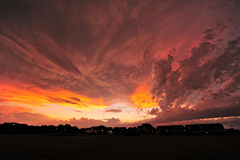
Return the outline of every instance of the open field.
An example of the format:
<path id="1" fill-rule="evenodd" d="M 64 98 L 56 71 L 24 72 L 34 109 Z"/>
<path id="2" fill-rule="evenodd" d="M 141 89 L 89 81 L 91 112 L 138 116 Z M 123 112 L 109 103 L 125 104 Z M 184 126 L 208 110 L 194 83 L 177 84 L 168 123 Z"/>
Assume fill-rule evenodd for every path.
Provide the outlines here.
<path id="1" fill-rule="evenodd" d="M 48 135 L 17 135 L 0 135 L 0 160 L 11 159 L 98 159 L 154 159 L 198 159 L 200 160 L 207 159 L 211 160 L 216 159 L 240 159 L 240 136 L 159 136 L 155 135 L 143 136 L 114 136 L 98 135 L 96 136 L 86 135 L 66 136 Z"/>

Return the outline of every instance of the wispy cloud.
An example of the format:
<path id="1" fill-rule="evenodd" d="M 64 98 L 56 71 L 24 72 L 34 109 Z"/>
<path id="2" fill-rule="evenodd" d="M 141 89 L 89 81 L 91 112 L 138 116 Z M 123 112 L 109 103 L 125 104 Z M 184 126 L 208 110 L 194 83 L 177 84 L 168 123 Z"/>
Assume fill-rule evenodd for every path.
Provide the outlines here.
<path id="1" fill-rule="evenodd" d="M 108 109 L 104 111 L 107 112 L 111 112 L 115 113 L 122 112 L 122 110 L 120 109 Z"/>

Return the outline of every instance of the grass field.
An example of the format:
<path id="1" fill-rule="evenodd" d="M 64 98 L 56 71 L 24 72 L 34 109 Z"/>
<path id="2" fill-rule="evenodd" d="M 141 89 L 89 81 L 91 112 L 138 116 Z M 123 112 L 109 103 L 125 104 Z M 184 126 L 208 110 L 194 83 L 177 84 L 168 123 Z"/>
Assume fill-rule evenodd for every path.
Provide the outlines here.
<path id="1" fill-rule="evenodd" d="M 159 136 L 155 135 L 143 136 L 111 136 L 97 135 L 95 136 L 87 135 L 67 136 L 39 135 L 0 135 L 0 160 L 11 159 L 56 159 L 102 159 L 106 160 L 119 159 L 165 159 L 163 160 L 172 159 L 196 159 L 203 160 L 207 159 L 211 160 L 216 159 L 221 159 L 228 160 L 233 159 L 240 160 L 240 136 Z"/>

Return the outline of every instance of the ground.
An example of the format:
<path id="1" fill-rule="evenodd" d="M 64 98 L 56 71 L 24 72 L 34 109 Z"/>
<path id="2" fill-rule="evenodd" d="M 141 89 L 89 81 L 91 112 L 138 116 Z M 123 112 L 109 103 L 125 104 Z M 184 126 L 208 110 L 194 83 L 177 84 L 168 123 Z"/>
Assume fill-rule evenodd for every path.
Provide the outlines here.
<path id="1" fill-rule="evenodd" d="M 95 160 L 104 159 L 104 160 L 111 159 L 125 159 L 123 160 L 132 159 L 130 160 L 139 159 L 165 159 L 163 160 L 172 159 L 184 159 L 182 160 L 191 159 L 198 159 L 200 160 L 207 159 L 211 160 L 216 159 L 240 159 L 240 136 L 159 136 L 155 135 L 143 136 L 114 136 L 98 135 L 94 136 L 88 135 L 61 135 L 24 135 L 18 134 L 8 135 L 0 135 L 0 160 L 11 159 L 84 159 L 97 159 Z"/>

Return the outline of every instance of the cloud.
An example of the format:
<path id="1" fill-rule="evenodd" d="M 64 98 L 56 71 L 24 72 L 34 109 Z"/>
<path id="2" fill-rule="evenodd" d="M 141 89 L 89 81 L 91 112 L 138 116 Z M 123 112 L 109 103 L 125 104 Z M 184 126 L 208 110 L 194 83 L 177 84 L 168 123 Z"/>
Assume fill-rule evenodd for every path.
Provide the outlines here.
<path id="1" fill-rule="evenodd" d="M 197 120 L 197 119 L 225 117 L 236 116 L 240 116 L 239 107 L 240 107 L 239 100 L 239 84 L 240 65 L 239 67 L 240 59 L 239 53 L 240 51 L 240 37 L 238 37 L 233 40 L 227 42 L 227 46 L 220 54 L 218 51 L 216 56 L 217 41 L 216 44 L 204 40 L 198 45 L 200 46 L 192 48 L 190 57 L 184 59 L 178 62 L 179 66 L 175 69 L 171 68 L 173 62 L 170 60 L 160 60 L 156 62 L 152 70 L 153 78 L 153 83 L 151 92 L 158 98 L 159 105 L 162 111 L 157 114 L 156 118 L 149 120 L 149 123 L 166 123 Z M 210 29 L 204 32 L 213 32 Z"/>
<path id="2" fill-rule="evenodd" d="M 33 111 L 33 109 L 26 107 L 18 106 L 4 105 L 0 105 L 0 115 L 1 113 L 0 119 L 0 123 L 9 122 L 18 122 L 16 118 L 17 117 L 14 117 L 13 113 L 31 112 Z"/>
<path id="3" fill-rule="evenodd" d="M 60 98 L 59 98 L 48 96 L 48 101 L 49 101 L 53 103 L 65 103 L 76 104 L 78 103 L 72 102 L 72 101 Z"/>
<path id="4" fill-rule="evenodd" d="M 83 117 L 79 119 L 74 118 L 70 119 L 67 121 L 58 121 L 58 123 L 65 124 L 70 124 L 76 126 L 80 128 L 85 128 L 95 126 L 104 125 L 108 127 L 122 126 L 120 125 L 122 125 L 120 119 L 116 118 L 111 118 L 102 120 L 98 119 L 94 119 L 84 118 Z"/>
<path id="5" fill-rule="evenodd" d="M 0 105 L 0 112 L 3 113 L 14 113 L 29 112 L 34 110 L 32 109 L 27 107 L 17 106 L 4 105 Z"/>
<path id="6" fill-rule="evenodd" d="M 105 112 L 109 112 L 118 113 L 123 111 L 120 109 L 109 109 L 105 110 Z"/>
<path id="7" fill-rule="evenodd" d="M 240 105 L 239 101 L 239 97 L 227 97 L 223 99 L 226 100 L 224 101 L 226 102 L 213 99 L 206 100 L 192 107 L 188 106 L 182 108 L 178 108 L 166 110 L 163 111 L 158 113 L 156 117 L 150 120 L 149 119 L 149 123 L 167 123 L 171 122 L 184 121 L 197 119 L 212 118 L 226 117 L 235 116 L 240 116 L 240 111 L 239 109 Z M 231 102 L 230 104 L 228 103 Z"/>
<path id="8" fill-rule="evenodd" d="M 89 106 L 94 107 L 98 106 L 99 107 L 104 107 L 110 105 L 105 103 L 104 103 L 102 98 L 95 99 L 91 99 L 88 97 L 77 94 L 64 90 L 58 91 L 60 90 L 54 91 L 48 90 L 44 90 L 40 88 L 36 88 L 35 86 L 25 84 L 21 84 L 21 86 L 19 87 L 14 87 L 7 85 L 0 85 L 0 92 L 2 93 L 1 97 L 3 97 L 8 102 L 20 103 L 23 104 L 33 106 L 45 107 L 49 106 L 49 104 L 53 103 L 62 106 L 71 106 L 77 108 L 85 108 Z M 80 100 L 81 98 L 81 101 L 77 101 Z"/>
<path id="9" fill-rule="evenodd" d="M 94 3 L 90 2 L 67 2 L 61 1 L 41 2 L 27 1 L 15 2 L 11 1 L 2 3 L 1 15 L 5 18 L 1 20 L 1 44 L 0 75 L 8 80 L 7 81 L 11 80 L 11 85 L 15 85 L 20 83 L 31 84 L 37 87 L 48 90 L 66 90 L 93 98 L 103 97 L 105 102 L 110 102 L 113 98 L 112 91 L 110 94 L 108 89 L 114 87 L 114 96 L 128 101 L 129 97 L 134 91 L 139 83 L 144 82 L 146 73 L 142 70 L 149 69 L 149 66 L 155 58 L 155 54 L 161 50 L 163 42 L 169 39 L 174 39 L 182 34 L 186 35 L 183 30 L 192 30 L 184 24 L 192 18 L 184 15 L 191 13 L 197 20 L 200 12 L 206 8 L 201 8 L 193 12 L 192 7 L 180 5 L 181 7 L 172 2 L 156 2 L 152 1 L 146 2 L 140 1 L 135 3 L 126 1 L 118 2 L 100 2 Z M 179 24 L 179 29 L 172 29 L 173 24 L 168 21 Z M 168 43 L 165 48 L 172 47 L 173 44 Z M 182 15 L 182 19 L 172 15 Z M 188 22 L 189 26 L 197 21 Z M 203 2 L 195 2 L 201 6 Z M 126 73 L 128 78 L 121 76 Z M 186 13 L 182 12 L 184 6 Z M 158 21 L 155 17 L 161 17 Z M 155 12 L 149 12 L 150 9 Z M 206 16 L 210 17 L 206 12 Z"/>
<path id="10" fill-rule="evenodd" d="M 69 98 L 80 102 L 82 101 L 78 98 L 72 97 L 68 97 Z"/>
<path id="11" fill-rule="evenodd" d="M 53 119 L 55 118 L 51 118 L 43 114 L 37 113 L 25 112 L 21 112 L 23 113 L 13 113 L 13 114 L 17 121 L 21 123 L 34 124 L 39 124 L 37 125 L 45 123 L 49 124 L 47 122 L 55 120 Z"/>
<path id="12" fill-rule="evenodd" d="M 83 113 L 83 111 L 75 110 L 74 111 L 76 112 Z"/>
<path id="13" fill-rule="evenodd" d="M 160 109 L 158 108 L 153 108 L 149 111 L 147 111 L 147 114 L 158 115 L 160 111 Z"/>
<path id="14" fill-rule="evenodd" d="M 121 123 L 120 119 L 116 118 L 99 119 L 83 118 L 83 117 L 78 119 L 74 118 L 70 118 L 69 120 L 60 120 L 60 119 L 56 117 L 52 117 L 45 114 L 39 113 L 35 113 L 33 109 L 25 107 L 19 106 L 0 105 L 0 123 L 9 122 L 16 122 L 29 124 L 34 125 L 50 125 L 69 124 L 74 125 L 80 128 L 95 126 L 101 125 L 110 126 L 121 126 Z M 83 113 L 83 111 L 75 110 L 74 111 L 78 112 Z"/>
<path id="15" fill-rule="evenodd" d="M 116 118 L 110 118 L 108 119 L 103 119 L 107 122 L 106 123 L 112 124 L 116 123 L 120 123 L 120 119 Z"/>
<path id="16" fill-rule="evenodd" d="M 79 127 L 80 128 L 84 128 L 88 127 L 102 125 L 115 127 L 113 126 L 121 126 L 122 124 L 120 120 L 121 119 L 115 118 L 99 119 L 83 118 L 83 117 L 78 119 L 76 118 L 71 118 L 68 120 L 61 120 L 57 118 L 53 117 L 40 113 L 35 113 L 30 109 L 25 107 L 9 106 L 4 105 L 0 106 L 0 123 L 9 122 L 13 122 L 24 123 L 34 125 L 50 125 L 69 124 Z M 80 111 L 74 110 L 78 112 Z"/>
<path id="17" fill-rule="evenodd" d="M 131 73 L 129 76 L 130 81 L 137 84 L 141 84 L 142 82 L 142 81 L 138 75 L 138 73 L 134 72 L 136 73 Z"/>
<path id="18" fill-rule="evenodd" d="M 171 66 L 173 59 L 173 58 L 169 53 L 168 57 L 168 60 L 161 60 L 157 61 L 153 67 L 152 72 L 153 80 L 153 84 L 151 92 L 154 96 L 153 98 L 154 100 L 155 96 L 161 98 L 162 98 L 162 93 L 163 95 L 164 91 L 165 90 L 161 89 L 162 87 L 166 82 L 168 80 L 167 75 L 171 73 L 172 69 Z M 167 104 L 162 104 L 167 102 L 165 101 L 167 100 L 160 100 L 159 104 L 161 107 L 161 109 L 164 109 L 168 107 Z"/>
<path id="19" fill-rule="evenodd" d="M 4 103 L 7 102 L 7 99 L 5 99 L 1 98 L 0 101 L 0 103 Z"/>
<path id="20" fill-rule="evenodd" d="M 1 39 L 1 76 L 14 81 L 12 85 L 22 83 L 32 84 L 43 89 L 52 90 L 68 90 L 72 92 L 90 97 L 99 98 L 99 94 L 103 97 L 105 101 L 111 101 L 113 96 L 113 92 L 109 93 L 109 88 L 114 87 L 114 96 L 127 100 L 127 97 L 133 93 L 139 83 L 144 82 L 145 79 L 143 70 L 156 59 L 155 54 L 162 52 L 163 44 L 167 41 L 165 48 L 173 48 L 173 45 L 178 45 L 180 38 L 182 42 L 190 40 L 184 40 L 181 35 L 192 35 L 197 36 L 196 34 L 185 32 L 191 30 L 195 33 L 195 29 L 192 24 L 198 24 L 197 26 L 201 27 L 209 25 L 211 23 L 202 23 L 203 19 L 207 17 L 211 20 L 211 18 L 217 21 L 222 14 L 214 17 L 208 16 L 211 9 L 207 9 L 203 2 L 193 2 L 188 5 L 184 5 L 177 2 L 153 2 L 155 1 L 144 2 L 140 1 L 136 3 L 125 1 L 115 3 L 111 2 L 68 2 L 60 1 L 42 2 L 27 1 L 15 2 L 2 2 L 2 14 Z M 128 79 L 120 75 L 127 73 Z M 192 19 L 189 13 L 196 19 Z M 181 15 L 182 19 L 175 15 Z M 155 17 L 161 17 L 158 21 Z M 187 21 L 189 26 L 185 27 Z M 196 6 L 201 6 L 198 10 Z M 149 12 L 150 8 L 154 12 Z M 15 25 L 19 27 L 9 27 Z M 178 25 L 177 29 L 174 24 Z M 184 7 L 185 12 L 182 12 Z M 170 38 L 172 42 L 169 43 Z"/>
<path id="21" fill-rule="evenodd" d="M 200 43 L 199 47 L 194 47 L 191 52 L 193 54 L 188 58 L 184 59 L 179 62 L 180 67 L 175 70 L 171 70 L 171 59 L 167 61 L 163 60 L 157 61 L 154 68 L 152 72 L 153 76 L 153 80 L 152 93 L 159 98 L 159 107 L 163 110 L 176 106 L 177 107 L 187 101 L 189 96 L 195 91 L 203 91 L 207 89 L 214 84 L 220 84 L 228 80 L 228 77 L 232 77 L 232 84 L 235 89 L 238 85 L 237 79 L 238 79 L 239 66 L 237 65 L 239 62 L 239 54 L 240 48 L 237 46 L 240 41 L 240 38 L 236 38 L 235 40 L 228 42 L 228 46 L 221 55 L 215 58 L 209 59 L 208 58 L 205 62 L 201 62 L 209 56 L 209 54 L 215 50 L 215 45 L 209 42 L 204 42 Z M 230 96 L 228 92 L 224 94 Z M 224 90 L 227 92 L 227 89 Z"/>
<path id="22" fill-rule="evenodd" d="M 102 125 L 115 127 L 113 126 L 121 126 L 121 121 L 117 118 L 99 119 L 95 119 L 83 118 L 83 117 L 79 119 L 74 118 L 67 120 L 60 120 L 56 118 L 48 116 L 44 114 L 39 113 L 27 112 L 30 110 L 17 110 L 19 111 L 14 110 L 16 111 L 11 111 L 11 114 L 6 114 L 6 112 L 2 113 L 1 112 L 1 117 L 0 119 L 1 123 L 8 122 L 16 122 L 29 124 L 34 125 L 53 125 L 66 124 L 70 124 L 77 127 L 81 128 Z"/>
<path id="23" fill-rule="evenodd" d="M 71 15 L 62 14 L 58 14 L 63 12 L 66 4 L 55 1 L 46 4 L 52 9 L 45 7 L 46 3 L 39 3 L 24 1 L 19 4 L 13 2 L 9 3 L 3 3 L 4 8 L 21 12 L 25 10 L 20 7 L 26 5 L 29 9 L 26 17 L 26 21 L 22 22 L 17 21 L 17 14 L 12 14 L 13 23 L 18 24 L 18 29 L 14 28 L 10 28 L 12 21 L 4 20 L 5 25 L 1 27 L 1 60 L 1 68 L 0 72 L 3 77 L 10 79 L 17 84 L 20 82 L 34 85 L 43 89 L 60 90 L 62 89 L 92 97 L 98 98 L 102 94 L 107 102 L 108 98 L 113 96 L 108 92 L 108 88 L 115 86 L 119 91 L 120 87 L 119 96 L 124 94 L 120 93 L 130 90 L 135 87 L 130 85 L 131 81 L 125 82 L 118 73 L 135 69 L 127 64 L 117 62 L 120 57 L 116 52 L 118 58 L 109 61 L 113 55 L 109 55 L 114 48 L 105 49 L 110 37 L 103 38 L 106 34 L 101 35 L 96 31 L 100 28 L 107 31 L 115 30 L 116 25 L 102 25 L 95 21 L 93 15 L 98 17 L 99 13 L 96 13 L 98 5 L 91 5 L 88 3 L 84 4 L 89 6 L 89 10 L 84 11 L 83 16 L 82 13 L 86 6 L 79 10 L 83 5 L 79 2 L 77 3 L 73 2 L 68 4 L 73 7 L 74 12 L 68 13 Z M 116 19 L 115 16 L 120 15 L 111 8 L 118 8 L 111 2 L 109 7 L 113 12 L 113 17 L 108 18 L 110 19 Z M 118 43 L 117 36 L 112 45 L 116 46 Z M 99 17 L 98 19 L 107 23 L 108 19 L 103 19 Z M 48 22 L 54 26 L 41 25 Z M 66 25 L 64 24 L 79 23 L 79 25 Z M 95 43 L 97 47 L 92 48 L 91 43 Z M 122 83 L 127 87 L 121 88 Z M 1 11 L 7 12 L 9 10 L 5 9 Z M 80 17 L 75 17 L 77 12 Z M 87 52 L 94 56 L 88 56 Z M 122 34 L 115 31 L 117 35 Z M 13 4 L 15 9 L 11 9 Z M 40 17 L 38 13 L 43 13 Z M 110 29 L 105 29 L 105 27 L 110 27 Z M 126 54 L 122 54 L 124 59 Z M 27 31 L 26 27 L 31 29 Z M 20 14 L 21 18 L 25 18 Z M 79 33 L 77 37 L 75 33 Z M 122 51 L 127 47 L 123 47 Z M 103 65 L 103 60 L 105 64 Z"/>
<path id="24" fill-rule="evenodd" d="M 234 102 L 225 102 L 239 92 L 239 39 L 240 33 L 238 28 L 239 24 L 239 3 L 232 1 L 227 2 L 226 6 L 224 1 L 215 1 L 210 3 L 206 1 L 120 1 L 116 2 L 110 1 L 57 1 L 53 0 L 48 2 L 42 1 L 0 1 L 0 82 L 1 98 L 0 102 L 19 103 L 35 106 L 43 106 L 50 103 L 74 107 L 103 107 L 112 105 L 120 101 L 124 103 L 134 101 L 129 107 L 157 107 L 157 102 L 163 112 L 157 114 L 167 113 L 169 109 L 182 111 L 181 106 L 201 108 L 200 104 L 210 104 L 211 99 L 220 101 L 216 107 L 221 107 L 220 102 L 224 102 L 224 107 Z M 152 92 L 157 101 L 153 100 L 148 88 L 141 89 L 143 85 L 149 86 L 152 81 Z M 186 110 L 186 113 L 195 113 Z M 32 94 L 36 92 L 40 94 Z"/>

